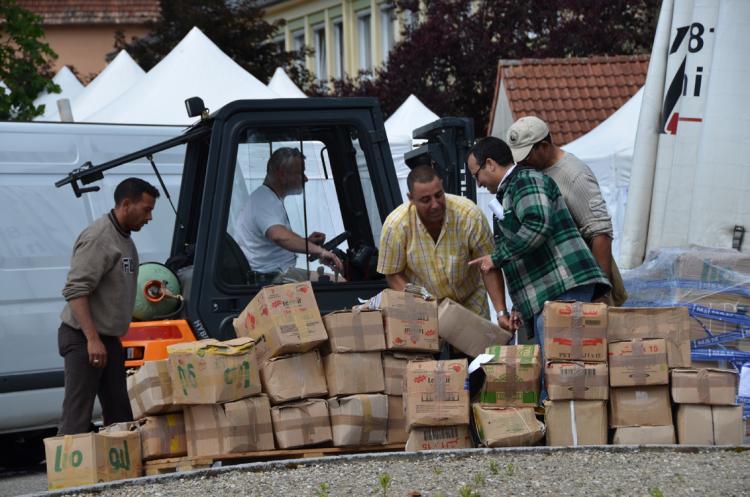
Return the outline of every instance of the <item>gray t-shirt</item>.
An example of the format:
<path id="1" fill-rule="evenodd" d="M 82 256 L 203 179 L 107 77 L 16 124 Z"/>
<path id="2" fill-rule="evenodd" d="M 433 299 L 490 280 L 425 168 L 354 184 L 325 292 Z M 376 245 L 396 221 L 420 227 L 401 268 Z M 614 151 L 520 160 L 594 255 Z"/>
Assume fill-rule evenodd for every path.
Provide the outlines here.
<path id="1" fill-rule="evenodd" d="M 296 264 L 296 254 L 281 247 L 266 237 L 267 230 L 274 225 L 282 225 L 291 231 L 291 226 L 283 202 L 272 189 L 265 185 L 261 186 L 252 192 L 247 203 L 240 214 L 236 222 L 235 229 L 238 244 L 244 253 L 252 270 L 265 273 L 283 272 Z"/>
<path id="2" fill-rule="evenodd" d="M 554 180 L 562 194 L 566 204 L 583 238 L 589 246 L 593 237 L 604 234 L 612 238 L 613 232 L 611 220 L 597 180 L 590 168 L 582 161 L 571 153 L 566 153 L 556 164 L 542 171 Z"/>

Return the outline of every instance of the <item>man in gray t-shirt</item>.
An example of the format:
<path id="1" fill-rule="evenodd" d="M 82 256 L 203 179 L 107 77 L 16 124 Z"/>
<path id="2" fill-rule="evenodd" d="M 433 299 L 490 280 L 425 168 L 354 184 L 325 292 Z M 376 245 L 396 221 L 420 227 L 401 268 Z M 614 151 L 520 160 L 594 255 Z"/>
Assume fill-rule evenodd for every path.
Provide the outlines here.
<path id="1" fill-rule="evenodd" d="M 534 116 L 527 116 L 519 119 L 508 129 L 507 138 L 515 162 L 532 167 L 548 175 L 555 181 L 582 236 L 588 245 L 598 263 L 612 284 L 612 290 L 608 300 L 610 305 L 620 306 L 626 301 L 627 297 L 618 268 L 611 254 L 611 246 L 613 235 L 612 223 L 598 183 L 592 171 L 583 161 L 553 144 L 548 126 L 540 119 Z"/>
<path id="2" fill-rule="evenodd" d="M 287 271 L 295 265 L 297 253 L 307 253 L 319 257 L 322 263 L 342 270 L 342 264 L 338 257 L 321 246 L 325 239 L 325 233 L 313 232 L 306 239 L 293 232 L 283 202 L 284 196 L 300 194 L 307 179 L 304 173 L 304 155 L 296 148 L 282 147 L 273 152 L 267 164 L 267 173 L 263 184 L 251 193 L 249 200 L 244 207 L 235 224 L 235 231 L 237 242 L 247 259 L 251 269 L 258 275 L 268 275 L 269 278 Z"/>

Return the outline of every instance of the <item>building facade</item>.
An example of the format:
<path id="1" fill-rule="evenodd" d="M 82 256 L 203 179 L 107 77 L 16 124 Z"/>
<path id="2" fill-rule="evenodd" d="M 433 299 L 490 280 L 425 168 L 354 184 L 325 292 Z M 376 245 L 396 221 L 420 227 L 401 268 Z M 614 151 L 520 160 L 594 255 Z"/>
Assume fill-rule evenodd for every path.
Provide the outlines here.
<path id="1" fill-rule="evenodd" d="M 354 76 L 361 70 L 373 70 L 386 62 L 390 51 L 399 40 L 405 23 L 411 22 L 414 17 L 410 12 L 398 12 L 392 2 L 380 0 L 271 0 L 260 3 L 265 11 L 265 19 L 270 22 L 282 19 L 287 22 L 277 40 L 288 50 L 298 50 L 304 45 L 313 49 L 314 53 L 306 58 L 306 67 L 320 80 L 329 80 L 347 75 Z"/>
<path id="2" fill-rule="evenodd" d="M 160 8 L 158 0 L 111 0 L 104 2 L 86 2 L 62 0 L 17 0 L 18 5 L 41 16 L 45 35 L 45 40 L 58 56 L 54 63 L 56 71 L 65 65 L 74 67 L 83 80 L 87 80 L 99 73 L 106 65 L 106 55 L 114 50 L 115 32 L 122 31 L 127 39 L 144 36 L 148 31 L 147 24 L 159 18 Z"/>

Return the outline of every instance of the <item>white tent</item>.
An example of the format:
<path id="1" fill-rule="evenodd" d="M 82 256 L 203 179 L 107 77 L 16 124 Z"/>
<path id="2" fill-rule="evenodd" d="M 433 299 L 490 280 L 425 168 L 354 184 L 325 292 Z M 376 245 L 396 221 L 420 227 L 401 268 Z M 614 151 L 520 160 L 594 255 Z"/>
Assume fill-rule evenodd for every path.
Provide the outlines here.
<path id="1" fill-rule="evenodd" d="M 399 107 L 384 123 L 397 175 L 401 179 L 406 178 L 409 172 L 404 160 L 404 154 L 413 149 L 414 145 L 412 138 L 412 131 L 417 128 L 439 119 L 439 117 L 423 104 L 413 93 Z M 403 194 L 406 190 L 405 181 L 400 181 Z"/>
<path id="2" fill-rule="evenodd" d="M 145 76 L 144 72 L 124 49 L 98 74 L 76 98 L 70 102 L 74 120 L 82 121 L 113 101 L 138 82 Z"/>
<path id="3" fill-rule="evenodd" d="M 592 169 L 598 181 L 612 218 L 615 240 L 612 251 L 617 258 L 627 198 L 627 192 L 632 164 L 635 139 L 643 94 L 642 88 L 612 115 L 589 132 L 570 143 L 562 147 L 582 160 Z"/>
<path id="4" fill-rule="evenodd" d="M 45 105 L 45 110 L 43 115 L 34 120 L 58 120 L 57 116 L 58 112 L 56 101 L 65 98 L 73 100 L 84 90 L 84 86 L 67 66 L 63 66 L 53 78 L 53 82 L 60 86 L 61 93 L 55 93 L 49 94 L 45 92 L 34 101 L 34 106 Z"/>
<path id="5" fill-rule="evenodd" d="M 390 141 L 395 141 L 407 137 L 410 142 L 413 130 L 419 127 L 439 119 L 439 117 L 422 103 L 413 93 L 399 107 L 385 122 L 385 129 Z"/>
<path id="6" fill-rule="evenodd" d="M 198 29 L 194 27 L 171 52 L 147 73 L 145 77 L 113 102 L 87 118 L 89 122 L 189 125 L 196 120 L 187 116 L 184 104 L 185 99 L 195 96 L 201 97 L 208 108 L 213 111 L 232 101 L 243 99 L 268 99 L 279 97 L 257 79 L 233 61 Z"/>
<path id="7" fill-rule="evenodd" d="M 278 95 L 279 97 L 286 98 L 306 98 L 307 96 L 295 84 L 281 67 L 277 67 L 271 79 L 268 84 L 268 88 Z"/>

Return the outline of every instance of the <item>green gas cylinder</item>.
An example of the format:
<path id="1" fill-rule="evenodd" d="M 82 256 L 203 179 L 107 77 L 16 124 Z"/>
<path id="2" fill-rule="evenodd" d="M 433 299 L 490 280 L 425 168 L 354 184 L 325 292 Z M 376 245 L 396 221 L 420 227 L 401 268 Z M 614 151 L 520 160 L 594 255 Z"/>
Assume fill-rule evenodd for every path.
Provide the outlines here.
<path id="1" fill-rule="evenodd" d="M 170 317 L 178 311 L 182 304 L 181 288 L 178 277 L 165 265 L 155 262 L 147 262 L 139 265 L 135 303 L 133 311 L 133 319 L 141 321 L 145 321 Z"/>

